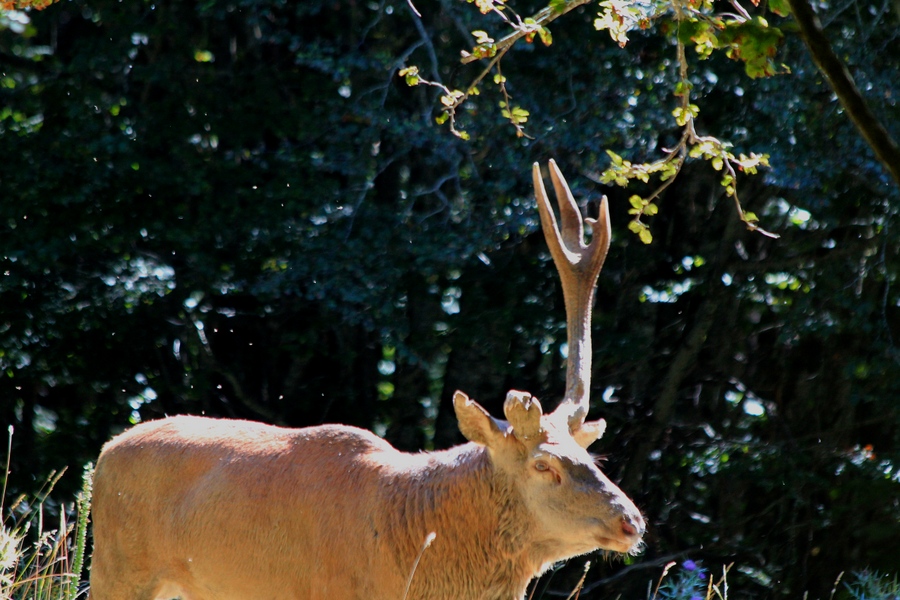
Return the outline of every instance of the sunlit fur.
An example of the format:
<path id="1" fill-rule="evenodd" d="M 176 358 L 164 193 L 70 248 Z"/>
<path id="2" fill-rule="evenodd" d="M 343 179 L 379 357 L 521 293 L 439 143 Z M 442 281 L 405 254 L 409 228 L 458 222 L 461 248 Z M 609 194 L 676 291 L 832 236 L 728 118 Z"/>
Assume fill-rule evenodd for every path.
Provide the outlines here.
<path id="1" fill-rule="evenodd" d="M 589 454 L 547 416 L 540 417 L 540 439 L 521 441 L 507 422 L 491 419 L 482 408 L 459 393 L 455 403 L 465 433 L 476 441 L 441 452 L 404 454 L 368 431 L 335 425 L 289 430 L 243 421 L 174 417 L 137 426 L 107 443 L 97 464 L 94 492 L 94 548 L 90 597 L 94 600 L 149 600 L 167 598 L 187 600 L 336 600 L 402 600 L 409 583 L 409 600 L 521 600 L 528 582 L 555 561 L 601 547 L 625 553 L 638 545 L 645 526 L 635 506 L 595 467 Z M 546 461 L 549 471 L 535 469 L 535 460 Z M 422 546 L 432 531 L 435 539 L 424 551 Z"/>

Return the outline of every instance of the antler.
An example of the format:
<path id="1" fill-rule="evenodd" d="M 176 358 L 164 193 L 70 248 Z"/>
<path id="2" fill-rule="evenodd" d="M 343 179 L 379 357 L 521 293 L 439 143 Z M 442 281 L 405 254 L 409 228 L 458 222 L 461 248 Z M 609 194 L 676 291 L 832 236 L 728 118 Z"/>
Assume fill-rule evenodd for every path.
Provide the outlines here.
<path id="1" fill-rule="evenodd" d="M 583 219 L 570 190 L 555 161 L 550 159 L 549 169 L 560 210 L 561 232 L 547 197 L 538 163 L 533 164 L 533 182 L 544 235 L 561 280 L 567 317 L 568 354 L 565 397 L 556 411 L 566 411 L 570 430 L 576 431 L 583 424 L 589 409 L 592 350 L 591 335 L 591 313 L 596 283 L 609 248 L 611 235 L 607 198 L 603 196 L 598 219 Z M 584 221 L 592 228 L 591 244 L 584 244 Z"/>

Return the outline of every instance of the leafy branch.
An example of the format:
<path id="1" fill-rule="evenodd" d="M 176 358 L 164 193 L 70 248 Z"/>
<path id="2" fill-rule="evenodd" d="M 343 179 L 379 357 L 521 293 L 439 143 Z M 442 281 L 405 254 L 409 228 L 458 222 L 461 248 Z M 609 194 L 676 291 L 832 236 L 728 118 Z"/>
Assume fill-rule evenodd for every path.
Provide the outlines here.
<path id="1" fill-rule="evenodd" d="M 692 44 L 700 59 L 706 59 L 716 50 L 724 51 L 729 58 L 743 62 L 746 74 L 752 78 L 772 76 L 787 69 L 775 65 L 774 58 L 785 35 L 760 16 L 752 16 L 735 0 L 729 0 L 734 12 L 715 14 L 712 0 L 604 0 L 599 3 L 600 11 L 594 23 L 596 29 L 608 31 L 612 39 L 624 48 L 630 31 L 648 29 L 653 22 L 667 16 L 673 19 L 680 77 L 673 94 L 680 99 L 672 114 L 682 133 L 678 143 L 657 161 L 635 164 L 608 150 L 611 164 L 601 175 L 600 181 L 625 187 L 634 179 L 648 184 L 651 178 L 658 178 L 659 186 L 646 197 L 633 194 L 630 198 L 632 220 L 628 226 L 646 244 L 653 240 L 645 219 L 658 213 L 657 199 L 674 180 L 687 158 L 699 158 L 709 161 L 714 169 L 723 173 L 720 182 L 727 196 L 733 198 L 738 215 L 748 228 L 768 236 L 778 237 L 759 227 L 757 215 L 742 209 L 736 185 L 737 173 L 755 174 L 760 166 L 768 166 L 768 156 L 753 153 L 734 155 L 730 144 L 712 136 L 698 136 L 694 124 L 700 110 L 691 100 L 692 85 L 689 77 L 685 46 Z M 495 13 L 514 31 L 499 41 L 495 41 L 486 31 L 472 31 L 475 43 L 471 50 L 463 52 L 463 64 L 489 58 L 487 66 L 464 91 L 422 78 L 416 65 L 399 71 L 409 85 L 430 85 L 441 89 L 441 113 L 435 120 L 440 124 L 449 122 L 450 132 L 464 139 L 469 139 L 469 134 L 457 128 L 457 111 L 470 96 L 479 93 L 478 86 L 490 72 L 496 71 L 493 80 L 499 86 L 503 99 L 500 103 L 501 115 L 513 125 L 519 138 L 527 135 L 524 128 L 529 116 L 528 111 L 512 103 L 499 64 L 506 52 L 523 36 L 529 43 L 537 36 L 547 46 L 553 42 L 547 23 L 590 0 L 551 0 L 549 5 L 531 17 L 523 19 L 511 9 L 505 0 L 467 0 L 476 5 L 483 14 Z M 768 9 L 779 15 L 788 15 L 787 0 L 768 0 Z"/>
<path id="2" fill-rule="evenodd" d="M 493 45 L 490 50 L 495 53 L 507 50 L 523 37 L 530 43 L 537 34 L 548 47 L 553 42 L 549 31 L 546 27 L 550 22 L 574 9 L 591 1 L 592 0 L 551 0 L 548 6 L 538 12 L 531 17 L 522 19 L 516 14 L 512 20 L 501 14 L 502 18 L 515 30 Z M 484 57 L 475 52 L 463 52 L 462 63 L 467 64 Z M 502 0 L 467 0 L 471 2 L 493 2 L 512 12 Z"/>
<path id="3" fill-rule="evenodd" d="M 29 9 L 42 10 L 54 3 L 58 0 L 0 0 L 0 11 L 24 10 Z"/>
<path id="4" fill-rule="evenodd" d="M 468 133 L 457 128 L 457 110 L 470 96 L 480 94 L 478 86 L 496 67 L 493 82 L 498 85 L 504 99 L 499 103 L 501 114 L 515 128 L 517 137 L 528 137 L 523 129 L 530 113 L 523 108 L 512 104 L 510 95 L 506 87 L 506 79 L 500 71 L 499 62 L 518 40 L 524 38 L 530 44 L 536 36 L 546 46 L 552 45 L 552 35 L 547 25 L 555 19 L 591 0 L 551 0 L 548 6 L 530 17 L 523 18 L 517 14 L 502 0 L 467 0 L 476 5 L 482 14 L 495 13 L 514 31 L 496 42 L 486 31 L 476 30 L 471 32 L 475 43 L 471 51 L 463 51 L 461 61 L 464 65 L 487 57 L 491 61 L 464 91 L 450 88 L 438 82 L 428 80 L 422 77 L 417 66 L 410 65 L 399 72 L 409 86 L 428 85 L 440 89 L 443 93 L 440 98 L 441 112 L 436 119 L 437 124 L 449 123 L 450 132 L 466 141 L 470 137 Z"/>
<path id="5" fill-rule="evenodd" d="M 633 180 L 649 183 L 651 176 L 658 176 L 660 184 L 649 196 L 632 195 L 629 199 L 632 220 L 628 226 L 646 244 L 652 243 L 652 235 L 643 218 L 658 214 L 658 206 L 654 202 L 675 179 L 687 158 L 701 158 L 710 162 L 713 169 L 724 172 L 720 182 L 727 196 L 733 198 L 739 218 L 749 229 L 770 237 L 779 237 L 759 227 L 755 213 L 743 210 L 736 186 L 737 171 L 755 175 L 760 166 L 768 166 L 768 155 L 731 153 L 730 144 L 712 136 L 698 136 L 694 124 L 700 108 L 690 100 L 692 87 L 689 77 L 685 43 L 692 40 L 701 59 L 709 57 L 713 49 L 727 47 L 731 57 L 743 60 L 749 77 L 771 76 L 776 72 L 771 60 L 782 37 L 781 31 L 767 31 L 768 25 L 760 18 L 751 19 L 743 9 L 735 3 L 739 11 L 727 20 L 708 14 L 712 9 L 711 0 L 688 0 L 684 3 L 665 4 L 674 7 L 678 28 L 676 37 L 679 80 L 673 94 L 681 100 L 672 112 L 677 125 L 682 128 L 682 134 L 676 146 L 666 152 L 666 156 L 654 162 L 634 164 L 607 149 L 612 164 L 600 175 L 600 182 L 626 187 Z M 661 14 L 652 12 L 663 5 L 639 5 L 617 0 L 608 0 L 600 4 L 604 10 L 595 22 L 595 27 L 609 30 L 612 37 L 623 46 L 627 41 L 627 32 L 636 27 L 645 27 L 647 23 Z M 750 35 L 748 39 L 738 43 L 748 22 L 754 32 L 764 31 L 764 35 Z"/>
<path id="6" fill-rule="evenodd" d="M 523 126 L 527 121 L 530 112 L 520 107 L 512 105 L 511 97 L 506 88 L 506 79 L 502 74 L 499 67 L 499 61 L 512 46 L 507 46 L 496 54 L 488 65 L 473 81 L 465 91 L 450 88 L 442 83 L 425 79 L 421 75 L 417 67 L 413 65 L 399 71 L 399 75 L 405 78 L 406 83 L 411 86 L 426 85 L 438 88 L 444 93 L 440 96 L 441 112 L 435 119 L 436 123 L 440 125 L 449 122 L 450 132 L 464 140 L 468 140 L 470 136 L 466 131 L 458 129 L 456 125 L 457 109 L 465 103 L 471 95 L 480 95 L 479 84 L 496 68 L 496 73 L 493 78 L 493 82 L 499 86 L 504 99 L 500 104 L 502 116 L 508 120 L 516 130 L 518 137 L 526 137 Z M 483 31 L 472 32 L 479 44 L 476 48 L 493 44 L 493 40 Z"/>

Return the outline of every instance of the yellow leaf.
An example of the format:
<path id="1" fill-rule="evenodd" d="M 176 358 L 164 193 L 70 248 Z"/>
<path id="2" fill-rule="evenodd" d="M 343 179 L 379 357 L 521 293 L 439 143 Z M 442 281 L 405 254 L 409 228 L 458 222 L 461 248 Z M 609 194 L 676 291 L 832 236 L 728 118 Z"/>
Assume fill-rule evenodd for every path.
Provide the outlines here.
<path id="1" fill-rule="evenodd" d="M 207 50 L 197 50 L 194 55 L 195 61 L 205 63 L 214 62 L 215 59 L 213 54 Z"/>

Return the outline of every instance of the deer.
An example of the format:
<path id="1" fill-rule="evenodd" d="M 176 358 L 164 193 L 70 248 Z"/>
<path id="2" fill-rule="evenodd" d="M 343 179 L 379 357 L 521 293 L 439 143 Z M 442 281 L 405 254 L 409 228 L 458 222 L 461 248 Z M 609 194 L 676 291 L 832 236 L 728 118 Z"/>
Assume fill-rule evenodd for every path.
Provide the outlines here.
<path id="1" fill-rule="evenodd" d="M 562 284 L 566 314 L 568 348 L 565 395 L 555 410 L 544 415 L 540 401 L 527 392 L 510 390 L 503 405 L 504 419 L 495 418 L 459 390 L 452 397 L 459 428 L 467 443 L 442 451 L 404 453 L 365 429 L 332 424 L 292 429 L 239 420 L 178 416 L 142 423 L 113 438 L 103 447 L 96 466 L 93 501 L 93 550 L 89 599 L 104 600 L 522 600 L 531 581 L 559 561 L 600 549 L 613 554 L 638 552 L 646 524 L 636 505 L 601 471 L 587 449 L 605 431 L 605 420 L 588 421 L 591 366 L 591 312 L 597 280 L 610 245 L 609 204 L 604 196 L 598 219 L 583 219 L 557 163 L 550 161 L 549 172 L 559 205 L 561 228 L 547 198 L 539 163 L 533 164 L 533 183 L 543 231 Z M 585 222 L 591 227 L 590 243 L 585 242 Z"/>

